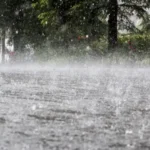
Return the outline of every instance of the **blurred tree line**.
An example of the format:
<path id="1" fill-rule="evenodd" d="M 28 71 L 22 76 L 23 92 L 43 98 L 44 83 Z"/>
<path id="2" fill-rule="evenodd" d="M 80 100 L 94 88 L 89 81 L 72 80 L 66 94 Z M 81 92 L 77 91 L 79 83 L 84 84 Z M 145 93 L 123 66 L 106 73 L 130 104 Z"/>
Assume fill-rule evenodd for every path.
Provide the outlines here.
<path id="1" fill-rule="evenodd" d="M 143 35 L 148 32 L 150 28 L 149 23 L 149 15 L 147 11 L 150 6 L 150 0 L 19 0 L 0 0 L 0 24 L 2 41 L 4 41 L 5 37 L 9 35 L 10 40 L 9 41 L 13 43 L 16 51 L 23 51 L 26 44 L 30 44 L 34 46 L 41 46 L 43 42 L 49 41 L 50 45 L 55 48 L 62 47 L 67 50 L 70 45 L 78 45 L 82 43 L 87 43 L 94 50 L 99 53 L 106 53 L 115 51 L 117 47 L 122 45 L 126 39 L 130 41 L 130 36 L 126 36 L 124 41 L 120 36 L 119 31 L 125 30 L 131 34 L 135 33 L 138 34 Z M 137 28 L 131 18 L 133 15 L 142 20 L 141 29 Z M 2 42 L 3 50 L 4 52 L 4 42 Z M 143 39 L 147 40 L 144 35 Z"/>

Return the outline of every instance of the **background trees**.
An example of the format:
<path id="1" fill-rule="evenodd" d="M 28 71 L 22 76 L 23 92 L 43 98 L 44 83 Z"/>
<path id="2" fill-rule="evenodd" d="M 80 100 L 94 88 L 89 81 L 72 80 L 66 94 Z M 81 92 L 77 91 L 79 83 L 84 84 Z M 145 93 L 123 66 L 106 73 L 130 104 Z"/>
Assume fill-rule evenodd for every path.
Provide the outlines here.
<path id="1" fill-rule="evenodd" d="M 26 44 L 33 44 L 31 43 L 38 44 L 40 39 L 42 43 L 42 36 L 44 36 L 43 29 L 44 29 L 37 17 L 36 12 L 35 14 L 34 10 L 31 5 L 34 1 L 35 0 L 19 0 L 21 1 L 15 0 L 2 0 L 0 3 L 1 8 L 0 11 L 0 27 L 3 34 L 2 35 L 3 39 L 2 37 L 3 41 L 5 37 L 8 38 L 9 38 L 9 43 L 13 43 L 14 45 L 14 50 L 17 51 L 23 51 L 24 48 Z M 5 51 L 5 47 L 3 45 L 3 61 L 4 59 Z"/>
<path id="2" fill-rule="evenodd" d="M 81 0 L 83 1 L 76 0 L 72 0 L 68 1 L 68 0 L 61 1 L 57 0 L 58 1 L 46 0 L 39 0 L 34 4 L 39 12 L 38 17 L 43 25 L 52 26 L 57 29 L 64 25 L 64 24 L 68 25 L 66 29 L 67 30 L 73 28 L 73 30 L 77 32 L 80 30 L 80 32 L 88 34 L 94 39 L 94 35 L 97 38 L 104 34 L 107 30 L 108 34 L 108 48 L 113 48 L 117 46 L 117 37 L 118 31 L 119 29 L 124 30 L 124 29 L 132 31 L 136 30 L 136 28 L 133 21 L 129 18 L 133 15 L 143 19 L 143 20 L 148 19 L 148 15 L 146 11 L 147 8 L 149 8 L 150 4 L 149 0 L 124 0 L 120 1 L 114 0 Z M 106 27 L 106 20 L 107 22 L 107 29 L 104 27 Z"/>
<path id="3" fill-rule="evenodd" d="M 40 45 L 45 41 L 49 41 L 53 47 L 62 47 L 67 50 L 68 46 L 74 42 L 76 45 L 80 43 L 79 40 L 84 39 L 87 37 L 89 38 L 85 41 L 94 49 L 93 43 L 99 43 L 103 39 L 107 39 L 108 50 L 111 52 L 115 50 L 118 45 L 118 34 L 120 30 L 125 30 L 133 33 L 140 30 L 134 25 L 134 21 L 131 20 L 131 16 L 136 16 L 146 22 L 148 27 L 149 20 L 149 16 L 147 10 L 150 6 L 149 0 L 85 0 L 27 0 L 0 0 L 0 27 L 3 32 L 9 30 L 10 35 L 10 39 L 14 41 L 15 50 L 23 50 L 26 44 L 31 44 L 35 46 Z"/>

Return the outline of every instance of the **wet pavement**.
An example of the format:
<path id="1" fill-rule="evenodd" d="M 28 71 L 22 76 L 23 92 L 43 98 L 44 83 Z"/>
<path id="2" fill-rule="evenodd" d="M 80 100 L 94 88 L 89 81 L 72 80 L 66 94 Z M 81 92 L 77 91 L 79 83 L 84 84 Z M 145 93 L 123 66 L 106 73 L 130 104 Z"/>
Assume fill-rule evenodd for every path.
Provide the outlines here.
<path id="1" fill-rule="evenodd" d="M 133 68 L 108 67 L 94 68 L 59 68 L 42 70 L 26 69 L 1 69 L 0 72 L 0 150 L 110 150 L 150 150 L 150 69 L 146 68 Z"/>

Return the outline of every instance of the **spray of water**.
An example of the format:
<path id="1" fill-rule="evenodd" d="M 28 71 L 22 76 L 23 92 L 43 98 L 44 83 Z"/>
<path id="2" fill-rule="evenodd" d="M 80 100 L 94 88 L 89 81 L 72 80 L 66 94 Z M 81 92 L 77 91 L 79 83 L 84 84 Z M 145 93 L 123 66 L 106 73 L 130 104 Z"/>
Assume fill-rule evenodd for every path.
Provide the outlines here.
<path id="1" fill-rule="evenodd" d="M 105 61 L 94 60 L 86 61 L 88 60 L 72 62 L 55 59 L 55 60 L 48 63 L 33 63 L 11 64 L 0 65 L 0 133 L 1 137 L 0 144 L 0 149 L 21 150 L 19 149 L 35 150 L 40 149 L 44 150 L 55 149 L 96 149 L 100 148 L 109 149 L 136 149 L 138 148 L 143 149 L 148 146 L 148 142 L 149 136 L 148 131 L 150 127 L 149 117 L 150 111 L 150 107 L 149 103 L 150 97 L 150 71 L 149 67 L 144 67 L 140 65 L 119 64 L 113 63 L 111 65 Z"/>

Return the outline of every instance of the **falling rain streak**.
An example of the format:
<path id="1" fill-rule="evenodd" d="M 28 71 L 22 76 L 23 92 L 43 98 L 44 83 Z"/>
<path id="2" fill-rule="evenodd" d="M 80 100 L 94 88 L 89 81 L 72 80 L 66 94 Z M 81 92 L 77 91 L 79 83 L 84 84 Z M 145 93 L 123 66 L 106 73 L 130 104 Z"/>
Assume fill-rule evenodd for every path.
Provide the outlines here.
<path id="1" fill-rule="evenodd" d="M 0 144 L 0 149 L 13 150 L 20 150 L 24 149 L 29 150 L 55 150 L 53 149 L 80 150 L 121 149 L 121 150 L 136 149 L 144 150 L 150 146 L 148 140 L 150 137 L 149 131 L 150 127 L 149 117 L 150 113 L 150 107 L 149 103 L 150 97 L 150 69 L 130 68 L 123 69 L 118 67 L 82 68 L 68 68 L 25 69 L 20 68 L 7 70 L 3 68 L 0 72 L 0 133 L 1 137 Z"/>

